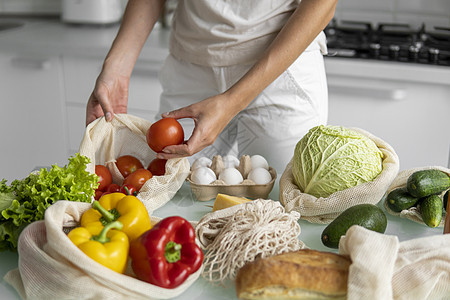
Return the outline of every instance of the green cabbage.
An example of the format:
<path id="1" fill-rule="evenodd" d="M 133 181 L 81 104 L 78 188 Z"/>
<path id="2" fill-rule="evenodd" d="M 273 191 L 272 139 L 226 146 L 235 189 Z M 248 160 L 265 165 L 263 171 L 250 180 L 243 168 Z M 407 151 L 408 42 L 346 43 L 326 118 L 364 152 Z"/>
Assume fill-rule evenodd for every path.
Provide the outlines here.
<path id="1" fill-rule="evenodd" d="M 313 128 L 297 143 L 294 154 L 293 161 L 292 172 L 296 184 L 302 192 L 318 197 L 327 197 L 333 193 L 339 191 L 352 187 L 365 182 L 371 181 L 381 173 L 383 154 L 372 140 L 365 136 L 355 131 L 339 126 L 327 126 L 321 125 Z"/>

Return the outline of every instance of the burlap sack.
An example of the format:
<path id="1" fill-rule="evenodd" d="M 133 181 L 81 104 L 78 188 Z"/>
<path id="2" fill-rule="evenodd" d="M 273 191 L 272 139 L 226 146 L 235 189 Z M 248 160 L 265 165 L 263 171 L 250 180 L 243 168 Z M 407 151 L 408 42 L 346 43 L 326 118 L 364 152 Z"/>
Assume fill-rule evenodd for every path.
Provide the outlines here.
<path id="1" fill-rule="evenodd" d="M 296 212 L 287 213 L 278 201 L 258 199 L 246 203 L 237 205 L 206 214 L 196 225 L 196 234 L 200 247 L 205 250 L 204 269 L 202 275 L 208 282 L 224 284 L 227 279 L 234 279 L 238 270 L 246 263 L 252 261 L 258 257 L 266 257 L 291 251 L 295 251 L 306 247 L 303 242 L 298 239 L 301 230 L 298 221 L 300 215 Z"/>
<path id="2" fill-rule="evenodd" d="M 450 169 L 444 167 L 436 166 L 425 166 L 427 167 L 416 168 L 405 170 L 400 172 L 386 192 L 386 195 L 393 190 L 397 188 L 405 187 L 408 179 L 410 175 L 417 171 L 421 170 L 430 169 L 436 169 L 444 172 L 450 175 Z M 415 206 L 400 212 L 395 212 L 390 209 L 387 203 L 385 198 L 383 202 L 384 206 L 386 210 L 389 214 L 397 216 L 408 219 L 421 224 L 426 225 L 423 221 L 419 208 Z M 443 227 L 445 222 L 445 215 L 446 213 L 444 209 L 442 219 L 438 227 Z M 446 193 L 444 191 L 442 194 Z"/>
<path id="3" fill-rule="evenodd" d="M 395 151 L 388 143 L 364 130 L 357 128 L 352 129 L 363 134 L 374 141 L 383 154 L 382 171 L 373 181 L 368 182 L 332 194 L 326 198 L 321 197 L 319 198 L 302 192 L 295 183 L 292 171 L 293 159 L 289 162 L 280 179 L 280 201 L 285 207 L 287 211 L 297 211 L 301 214 L 301 218 L 313 223 L 328 224 L 341 213 L 348 208 L 358 204 L 365 203 L 376 204 L 382 200 L 383 196 L 398 173 L 399 167 L 399 159 Z"/>
<path id="4" fill-rule="evenodd" d="M 7 273 L 4 279 L 15 288 L 23 299 L 132 299 L 170 299 L 183 293 L 200 275 L 202 268 L 192 275 L 181 285 L 174 289 L 165 289 L 145 282 L 135 278 L 130 266 L 125 275 L 113 271 L 96 262 L 88 257 L 71 242 L 64 231 L 68 232 L 72 227 L 77 226 L 82 214 L 92 206 L 88 203 L 83 203 L 60 200 L 46 210 L 44 221 L 37 221 L 26 227 L 19 238 L 18 251 L 19 257 L 18 268 Z M 161 219 L 157 218 L 151 218 L 152 224 L 155 224 Z"/>
<path id="5" fill-rule="evenodd" d="M 356 225 L 351 227 L 341 239 L 339 245 L 339 254 L 350 255 L 352 262 L 349 271 L 348 291 L 347 300 L 377 300 L 381 299 L 386 300 L 394 299 L 403 300 L 417 299 L 426 300 L 450 299 L 450 234 L 442 234 L 400 242 L 397 237 L 381 234 Z"/>
<path id="6" fill-rule="evenodd" d="M 92 160 L 87 167 L 88 172 L 95 173 L 95 164 L 101 164 L 106 165 L 112 174 L 113 182 L 121 185 L 124 179 L 115 164 L 117 158 L 123 155 L 132 155 L 139 159 L 145 167 L 156 157 L 156 153 L 149 147 L 146 141 L 146 132 L 152 123 L 147 120 L 135 116 L 124 114 L 117 114 L 111 122 L 106 122 L 104 117 L 98 119 L 87 126 L 84 137 L 80 145 L 79 152 Z M 189 174 L 190 168 L 189 162 L 186 157 L 177 159 L 171 159 L 167 162 L 165 175 L 152 177 L 143 185 L 137 197 L 143 202 L 150 214 L 173 198 Z"/>

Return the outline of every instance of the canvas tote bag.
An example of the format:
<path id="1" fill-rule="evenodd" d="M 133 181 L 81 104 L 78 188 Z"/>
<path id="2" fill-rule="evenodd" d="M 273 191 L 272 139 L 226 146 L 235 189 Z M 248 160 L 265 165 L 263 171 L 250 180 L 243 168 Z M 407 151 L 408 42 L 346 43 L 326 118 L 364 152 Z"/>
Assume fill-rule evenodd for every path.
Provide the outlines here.
<path id="1" fill-rule="evenodd" d="M 149 147 L 146 141 L 146 133 L 152 122 L 129 114 L 116 114 L 114 118 L 111 122 L 107 122 L 104 117 L 99 118 L 88 125 L 80 145 L 79 152 L 90 159 L 91 161 L 87 168 L 88 172 L 95 173 L 95 164 L 104 164 L 110 171 L 113 178 L 113 182 L 121 185 L 124 179 L 117 167 L 115 163 L 117 158 L 123 155 L 132 155 L 140 160 L 145 168 L 156 157 L 156 153 Z M 190 164 L 187 158 L 169 159 L 166 164 L 166 173 L 162 176 L 154 176 L 147 181 L 142 187 L 137 196 L 144 204 L 150 215 L 155 210 L 169 201 L 178 191 L 189 174 L 190 170 Z"/>
<path id="2" fill-rule="evenodd" d="M 444 167 L 436 166 L 428 166 L 426 167 L 422 167 L 405 170 L 400 172 L 386 192 L 388 194 L 395 189 L 402 188 L 406 187 L 407 181 L 410 175 L 417 171 L 429 169 L 434 169 L 442 171 L 450 176 L 450 169 Z M 420 211 L 418 207 L 414 206 L 408 209 L 403 210 L 400 212 L 395 212 L 390 209 L 387 203 L 385 198 L 383 202 L 385 208 L 388 213 L 402 218 L 405 218 L 420 224 L 426 225 L 423 221 Z M 442 218 L 438 227 L 444 227 L 446 213 L 444 209 Z M 442 194 L 446 193 L 444 191 Z"/>
<path id="3" fill-rule="evenodd" d="M 395 151 L 388 143 L 366 131 L 358 128 L 350 128 L 372 139 L 383 154 L 382 171 L 374 180 L 340 191 L 336 192 L 325 198 L 321 197 L 319 198 L 302 192 L 295 183 L 292 172 L 293 160 L 290 161 L 280 179 L 280 201 L 285 207 L 287 211 L 295 210 L 301 214 L 301 218 L 313 223 L 325 224 L 329 223 L 345 210 L 355 205 L 365 203 L 376 204 L 381 201 L 385 193 L 398 173 L 399 167 L 399 159 Z"/>
<path id="4" fill-rule="evenodd" d="M 19 259 L 18 268 L 7 273 L 4 279 L 15 288 L 23 299 L 125 299 L 170 299 L 183 293 L 201 275 L 202 267 L 195 273 L 190 275 L 183 284 L 173 289 L 162 288 L 137 279 L 129 265 L 125 275 L 115 272 L 91 259 L 80 250 L 66 235 L 71 229 L 79 225 L 80 218 L 84 212 L 91 208 L 91 204 L 61 200 L 46 209 L 44 220 L 35 222 L 26 227 L 19 238 L 18 249 Z M 156 224 L 161 218 L 151 217 L 152 225 Z"/>

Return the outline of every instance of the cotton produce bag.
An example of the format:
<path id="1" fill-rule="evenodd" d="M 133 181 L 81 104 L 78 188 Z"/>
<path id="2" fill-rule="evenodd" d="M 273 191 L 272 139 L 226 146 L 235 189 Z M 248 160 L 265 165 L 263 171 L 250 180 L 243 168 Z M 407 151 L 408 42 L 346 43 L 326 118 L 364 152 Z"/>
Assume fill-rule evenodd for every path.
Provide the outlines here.
<path id="1" fill-rule="evenodd" d="M 165 289 L 145 282 L 135 278 L 130 266 L 126 272 L 126 275 L 115 272 L 94 261 L 87 256 L 71 242 L 64 231 L 68 232 L 72 228 L 78 225 L 82 214 L 92 206 L 88 203 L 84 203 L 61 200 L 47 208 L 45 215 L 45 220 L 35 222 L 26 227 L 20 236 L 18 246 L 19 261 L 18 268 L 7 273 L 5 277 L 6 282 L 12 285 L 23 299 L 124 299 L 169 299 L 177 296 L 184 292 L 200 275 L 202 268 L 192 275 L 181 285 L 174 289 Z M 161 219 L 152 217 L 151 219 L 153 226 Z"/>
<path id="2" fill-rule="evenodd" d="M 90 158 L 91 162 L 87 167 L 88 172 L 95 173 L 95 164 L 101 164 L 106 165 L 112 175 L 114 183 L 121 185 L 124 179 L 115 164 L 117 158 L 123 155 L 131 155 L 139 159 L 145 167 L 156 157 L 156 153 L 149 147 L 146 141 L 146 133 L 152 122 L 129 114 L 117 114 L 111 122 L 107 122 L 104 117 L 99 118 L 87 126 L 86 130 L 79 149 L 80 154 Z M 142 187 L 137 197 L 143 202 L 150 214 L 173 198 L 189 174 L 190 169 L 190 165 L 187 158 L 180 158 L 167 160 L 165 176 L 154 176 L 147 181 Z"/>
<path id="3" fill-rule="evenodd" d="M 400 172 L 391 185 L 388 189 L 386 193 L 387 194 L 394 190 L 394 189 L 406 187 L 407 181 L 410 175 L 417 171 L 429 169 L 434 169 L 439 170 L 450 175 L 450 169 L 444 167 L 436 166 L 429 166 L 423 167 L 410 169 L 406 170 Z M 403 210 L 400 212 L 395 212 L 390 209 L 386 202 L 386 198 L 383 202 L 386 210 L 389 214 L 397 216 L 408 219 L 426 226 L 422 219 L 422 217 L 418 207 L 412 207 L 408 209 Z M 445 222 L 445 215 L 444 215 L 438 227 L 443 227 Z"/>
<path id="4" fill-rule="evenodd" d="M 347 300 L 377 300 L 381 299 L 386 300 L 394 299 L 399 300 L 406 300 L 415 299 L 428 300 L 450 299 L 450 234 L 442 234 L 400 242 L 396 236 L 384 235 L 356 225 L 351 227 L 341 239 L 339 245 L 339 253 L 350 256 L 352 263 L 349 272 Z"/>
<path id="5" fill-rule="evenodd" d="M 360 133 L 371 139 L 383 153 L 382 170 L 380 174 L 373 180 L 341 191 L 336 192 L 325 198 L 323 197 L 318 198 L 312 195 L 308 194 L 302 192 L 295 183 L 293 173 L 292 175 L 293 158 L 288 164 L 280 179 L 280 201 L 285 207 L 287 211 L 297 211 L 301 214 L 301 218 L 313 223 L 327 224 L 334 220 L 338 215 L 348 208 L 358 204 L 366 203 L 375 204 L 381 201 L 385 193 L 398 173 L 399 167 L 399 159 L 395 151 L 388 143 L 366 131 L 358 128 L 350 128 Z"/>

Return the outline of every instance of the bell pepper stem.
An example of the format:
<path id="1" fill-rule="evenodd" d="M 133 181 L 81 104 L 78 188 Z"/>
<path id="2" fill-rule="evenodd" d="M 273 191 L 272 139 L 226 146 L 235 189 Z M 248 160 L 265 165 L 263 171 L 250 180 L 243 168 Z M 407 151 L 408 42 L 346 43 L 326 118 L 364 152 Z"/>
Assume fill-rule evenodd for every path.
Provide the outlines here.
<path id="1" fill-rule="evenodd" d="M 98 201 L 95 201 L 92 203 L 92 207 L 101 213 L 103 217 L 107 222 L 108 223 L 112 222 L 116 219 L 115 215 L 107 210 L 103 207 L 101 205 Z"/>
<path id="2" fill-rule="evenodd" d="M 167 243 L 165 247 L 165 257 L 168 263 L 174 263 L 180 260 L 181 258 L 181 251 L 182 245 L 174 242 L 172 241 L 171 241 Z"/>
<path id="3" fill-rule="evenodd" d="M 106 224 L 100 233 L 99 235 L 95 235 L 91 237 L 91 241 L 92 240 L 99 242 L 103 244 L 109 242 L 110 240 L 107 236 L 107 232 L 108 234 L 109 230 L 114 229 L 120 230 L 123 228 L 123 224 L 119 221 L 116 221 Z"/>

